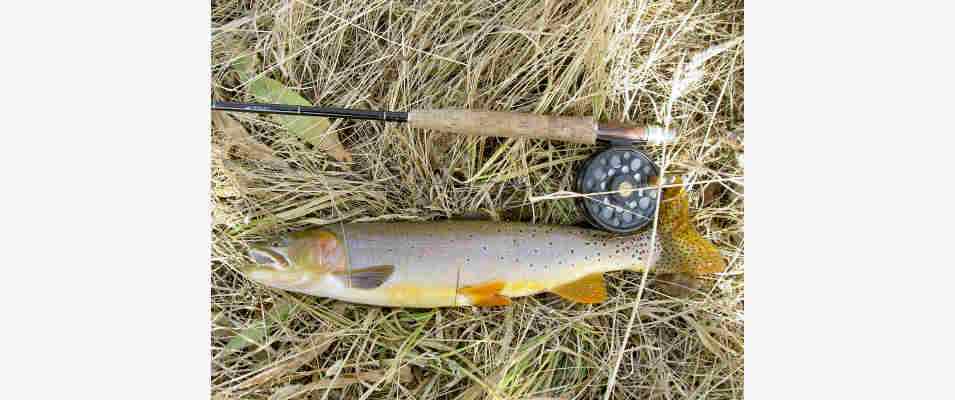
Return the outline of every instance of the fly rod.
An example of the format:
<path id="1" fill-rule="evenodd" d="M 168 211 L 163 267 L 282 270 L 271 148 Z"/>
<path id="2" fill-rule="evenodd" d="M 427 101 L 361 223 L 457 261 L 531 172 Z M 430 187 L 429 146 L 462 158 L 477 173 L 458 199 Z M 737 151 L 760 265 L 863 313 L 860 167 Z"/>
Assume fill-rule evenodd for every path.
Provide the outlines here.
<path id="1" fill-rule="evenodd" d="M 212 102 L 212 110 L 254 113 L 386 121 L 407 123 L 413 128 L 427 129 L 442 132 L 476 136 L 491 136 L 545 139 L 584 144 L 596 144 L 598 140 L 609 142 L 645 142 L 656 144 L 672 141 L 674 132 L 657 127 L 622 127 L 617 124 L 599 124 L 589 117 L 574 117 L 548 116 L 526 113 L 453 109 L 415 110 L 408 112 L 383 111 L 276 104 L 227 102 Z"/>
<path id="2" fill-rule="evenodd" d="M 630 127 L 615 123 L 599 123 L 590 117 L 549 116 L 527 113 L 454 109 L 414 110 L 407 112 L 386 111 L 276 104 L 225 102 L 212 102 L 212 109 L 222 111 L 384 121 L 408 123 L 411 127 L 461 135 L 543 139 L 593 145 L 599 142 L 609 145 L 586 160 L 576 171 L 575 190 L 585 196 L 576 199 L 578 207 L 591 225 L 610 232 L 628 234 L 647 226 L 655 214 L 657 191 L 647 188 L 659 174 L 659 168 L 643 153 L 633 146 L 638 143 L 659 144 L 672 142 L 676 136 L 673 131 L 654 126 Z"/>

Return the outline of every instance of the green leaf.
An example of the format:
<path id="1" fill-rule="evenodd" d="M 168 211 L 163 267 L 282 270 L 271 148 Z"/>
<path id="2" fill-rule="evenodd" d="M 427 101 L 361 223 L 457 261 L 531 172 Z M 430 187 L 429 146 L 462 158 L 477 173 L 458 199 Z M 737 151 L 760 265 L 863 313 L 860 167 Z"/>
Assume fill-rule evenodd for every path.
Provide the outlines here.
<path id="1" fill-rule="evenodd" d="M 263 321 L 254 324 L 240 332 L 227 343 L 224 349 L 228 352 L 241 350 L 251 345 L 261 346 L 267 332 L 267 328 L 265 322 Z"/>
<path id="2" fill-rule="evenodd" d="M 340 143 L 337 133 L 328 131 L 331 122 L 326 118 L 276 115 L 274 117 L 292 134 L 308 143 L 325 151 L 335 159 L 341 161 L 351 161 L 351 155 Z M 256 78 L 254 71 L 254 56 L 247 56 L 239 59 L 233 64 L 243 82 L 247 82 L 246 89 L 258 102 L 269 103 L 308 106 L 313 106 L 310 102 L 293 90 L 276 80 L 263 76 Z"/>
<path id="3" fill-rule="evenodd" d="M 289 131 L 312 145 L 320 148 L 324 145 L 323 142 L 328 141 L 326 132 L 331 122 L 326 118 L 277 115 L 276 117 Z M 294 105 L 310 106 L 313 105 L 297 93 L 288 88 L 279 82 L 269 78 L 262 77 L 257 79 L 248 86 L 248 90 L 261 102 Z"/>
<path id="4" fill-rule="evenodd" d="M 272 307 L 267 314 L 267 316 L 272 322 L 280 323 L 288 321 L 292 315 L 296 310 L 296 305 L 284 300 L 279 300 L 279 302 Z"/>

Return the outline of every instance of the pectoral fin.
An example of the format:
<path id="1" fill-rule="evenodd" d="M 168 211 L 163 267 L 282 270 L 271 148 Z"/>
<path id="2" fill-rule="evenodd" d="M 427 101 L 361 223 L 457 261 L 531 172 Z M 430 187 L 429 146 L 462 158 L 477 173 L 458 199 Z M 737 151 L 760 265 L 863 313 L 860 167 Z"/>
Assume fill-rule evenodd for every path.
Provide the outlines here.
<path id="1" fill-rule="evenodd" d="M 594 273 L 586 276 L 578 280 L 562 285 L 550 290 L 550 292 L 568 300 L 580 303 L 590 304 L 599 303 L 607 299 L 607 295 L 602 273 Z"/>
<path id="2" fill-rule="evenodd" d="M 366 289 L 373 289 L 382 285 L 394 272 L 394 266 L 390 265 L 382 265 L 378 266 L 368 267 L 360 269 L 351 270 L 350 273 L 346 272 L 336 273 L 336 275 L 345 281 L 351 288 Z"/>
<path id="3" fill-rule="evenodd" d="M 458 290 L 460 294 L 467 296 L 472 305 L 484 307 L 501 306 L 505 306 L 511 304 L 511 300 L 507 297 L 500 294 L 500 292 L 505 286 L 504 282 L 498 281 L 494 281 L 477 285 L 463 287 Z"/>

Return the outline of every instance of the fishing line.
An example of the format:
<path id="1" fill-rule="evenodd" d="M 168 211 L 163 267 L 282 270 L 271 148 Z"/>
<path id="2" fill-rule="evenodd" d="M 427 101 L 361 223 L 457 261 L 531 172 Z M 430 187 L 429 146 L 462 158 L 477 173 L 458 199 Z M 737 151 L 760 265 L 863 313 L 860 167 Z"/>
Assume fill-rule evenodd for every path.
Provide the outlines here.
<path id="1" fill-rule="evenodd" d="M 607 388 L 605 391 L 603 400 L 609 400 L 612 392 L 612 388 L 615 387 L 617 376 L 622 359 L 636 318 L 648 277 L 649 268 L 644 268 L 641 275 L 641 280 L 628 322 L 617 357 L 607 382 Z M 652 221 L 652 228 L 650 232 L 650 249 L 655 248 L 657 240 L 659 240 L 658 231 L 659 217 L 660 204 L 663 200 L 663 195 L 662 182 L 658 180 L 655 185 L 657 190 L 659 190 L 659 195 L 655 200 L 655 204 L 654 217 Z M 667 157 L 667 142 L 663 142 L 660 158 L 664 169 L 669 165 L 666 163 Z M 647 261 L 647 266 L 654 265 L 656 261 L 654 252 L 650 250 Z M 669 118 L 666 118 L 666 124 L 669 125 Z M 655 256 L 662 256 L 662 253 Z"/>

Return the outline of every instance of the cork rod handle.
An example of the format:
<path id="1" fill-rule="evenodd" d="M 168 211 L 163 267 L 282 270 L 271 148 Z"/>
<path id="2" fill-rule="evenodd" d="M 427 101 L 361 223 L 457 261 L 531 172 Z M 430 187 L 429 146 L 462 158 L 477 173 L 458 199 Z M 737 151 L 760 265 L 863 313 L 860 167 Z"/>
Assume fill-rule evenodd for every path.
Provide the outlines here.
<path id="1" fill-rule="evenodd" d="M 547 116 L 525 113 L 457 110 L 453 109 L 439 109 L 437 110 L 419 110 L 408 112 L 408 123 L 413 127 L 451 133 L 480 136 L 496 136 L 546 139 L 585 144 L 595 144 L 597 137 L 597 124 L 589 117 L 565 117 Z"/>

